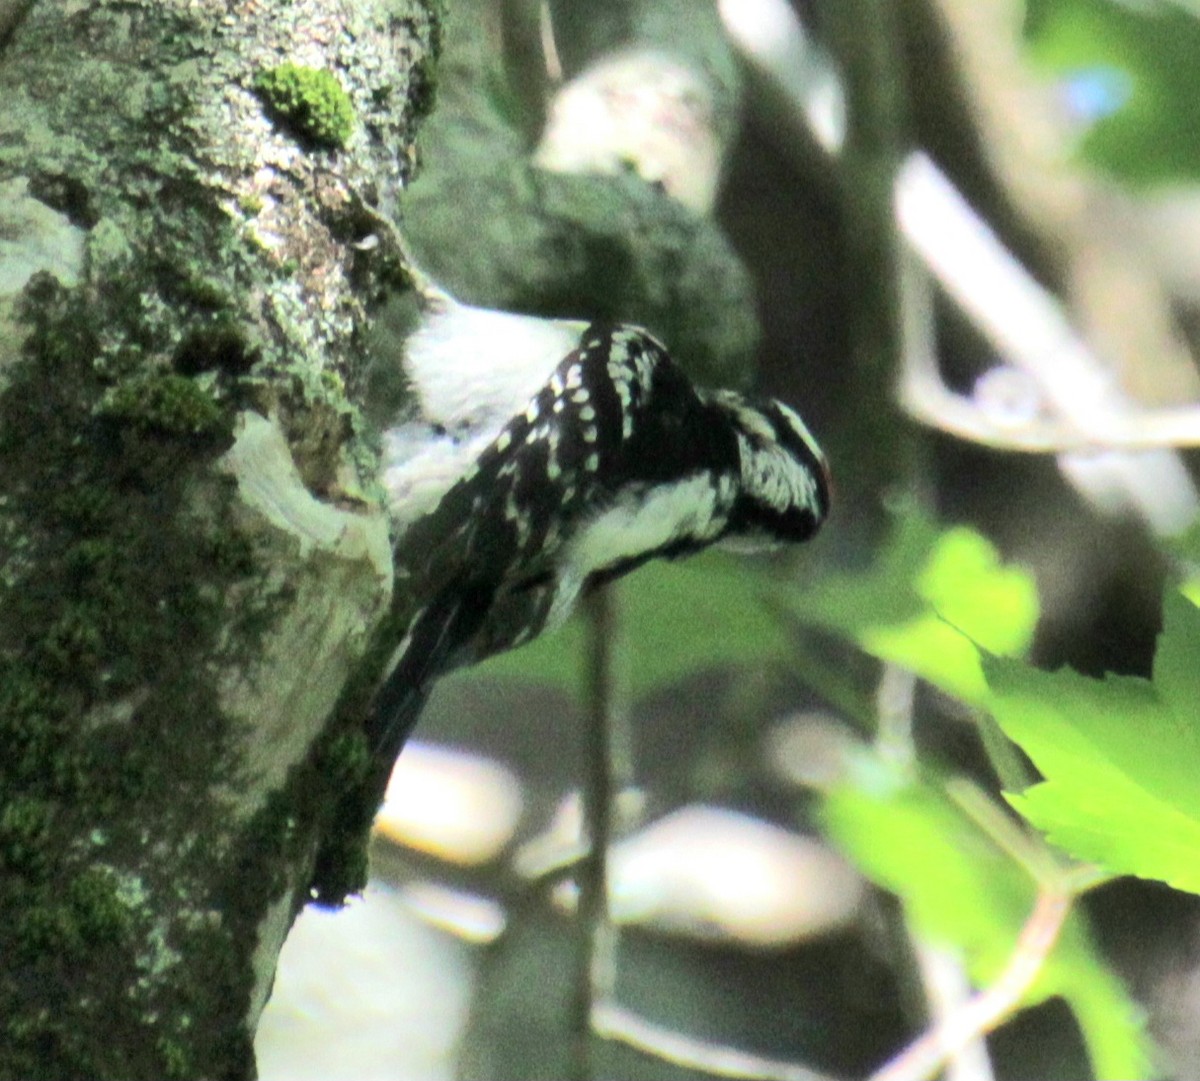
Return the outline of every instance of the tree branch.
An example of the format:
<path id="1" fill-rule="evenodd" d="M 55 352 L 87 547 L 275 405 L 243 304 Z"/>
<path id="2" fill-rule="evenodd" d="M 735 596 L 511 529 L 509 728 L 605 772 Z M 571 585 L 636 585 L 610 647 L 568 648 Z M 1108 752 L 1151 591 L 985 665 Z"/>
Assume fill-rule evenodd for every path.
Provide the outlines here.
<path id="1" fill-rule="evenodd" d="M 0 249 L 0 744 L 0 905 L 4 910 L 0 1075 L 105 1077 L 252 1076 L 252 1037 L 291 918 L 307 898 L 314 849 L 345 828 L 334 816 L 337 796 L 362 765 L 344 692 L 379 676 L 375 646 L 392 599 L 392 555 L 386 519 L 364 494 L 358 466 L 370 462 L 350 388 L 360 380 L 367 298 L 381 290 L 387 270 L 355 245 L 366 227 L 356 211 L 359 190 L 389 201 L 403 182 L 419 101 L 414 67 L 431 55 L 434 25 L 424 3 L 339 5 L 266 1 L 232 10 L 221 0 L 103 0 L 83 6 L 36 3 L 12 30 L 0 64 L 0 213 L 18 242 Z"/>

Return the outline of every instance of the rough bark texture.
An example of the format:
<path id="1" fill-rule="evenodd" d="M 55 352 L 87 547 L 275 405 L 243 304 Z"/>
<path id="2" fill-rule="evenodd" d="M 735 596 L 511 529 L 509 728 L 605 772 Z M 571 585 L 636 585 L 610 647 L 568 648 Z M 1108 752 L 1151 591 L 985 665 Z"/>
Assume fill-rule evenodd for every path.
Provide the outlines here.
<path id="1" fill-rule="evenodd" d="M 363 748 L 348 704 L 378 676 L 392 603 L 392 560 L 386 522 L 362 477 L 371 463 L 354 403 L 366 301 L 389 271 L 362 205 L 390 206 L 407 173 L 415 123 L 428 104 L 438 25 L 428 0 L 248 0 L 49 0 L 4 8 L 0 62 L 0 912 L 0 1077 L 242 1077 L 254 1074 L 251 1040 L 284 935 L 307 894 L 317 848 L 340 850 L 335 794 L 362 769 Z"/>

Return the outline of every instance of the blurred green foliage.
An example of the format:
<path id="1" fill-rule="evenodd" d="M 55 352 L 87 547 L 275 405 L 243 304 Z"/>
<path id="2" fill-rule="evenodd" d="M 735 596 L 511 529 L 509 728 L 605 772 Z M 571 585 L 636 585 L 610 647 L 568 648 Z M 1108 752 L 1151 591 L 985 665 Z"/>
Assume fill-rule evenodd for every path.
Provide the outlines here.
<path id="1" fill-rule="evenodd" d="M 964 701 L 979 705 L 987 694 L 977 646 L 1002 656 L 1021 654 L 1031 643 L 1039 609 L 1035 583 L 1027 570 L 1002 565 L 994 548 L 983 536 L 965 527 L 943 531 L 912 507 L 896 508 L 894 532 L 872 566 L 859 572 L 830 575 L 811 586 L 803 585 L 791 590 L 790 609 L 799 618 L 849 638 L 874 657 L 903 666 Z"/>
<path id="2" fill-rule="evenodd" d="M 1035 884 L 1029 873 L 945 794 L 940 777 L 915 777 L 873 752 L 865 752 L 852 766 L 849 779 L 826 797 L 823 817 L 830 836 L 868 878 L 901 898 L 907 920 L 920 937 L 959 953 L 975 985 L 987 986 L 1002 974 L 1035 903 Z M 1097 1077 L 1104 1080 L 1148 1077 L 1150 1052 L 1137 1008 L 1096 950 L 1081 912 L 1070 914 L 1059 939 L 1024 1001 L 1031 1006 L 1056 995 L 1062 996 L 1076 1016 Z"/>
<path id="3" fill-rule="evenodd" d="M 869 567 L 817 576 L 795 573 L 782 584 L 767 567 L 713 553 L 681 564 L 653 564 L 622 582 L 617 590 L 624 634 L 635 645 L 622 653 L 628 685 L 635 696 L 662 688 L 707 668 L 785 661 L 795 648 L 797 623 L 836 635 L 872 657 L 904 667 L 982 712 L 987 711 L 1041 772 L 1042 780 L 1005 798 L 1069 858 L 1097 865 L 1102 873 L 1160 879 L 1179 889 L 1200 893 L 1200 736 L 1195 711 L 1200 692 L 1200 609 L 1176 589 L 1169 592 L 1152 678 L 1089 678 L 1069 671 L 1043 672 L 1020 658 L 1031 645 L 1040 607 L 1031 573 L 1003 562 L 991 542 L 967 527 L 941 528 L 909 505 L 894 508 L 894 532 Z M 878 748 L 865 748 L 853 756 L 844 778 L 825 798 L 822 819 L 831 838 L 871 880 L 896 894 L 918 934 L 960 951 L 972 979 L 983 987 L 1001 972 L 1035 903 L 1037 887 L 1031 868 L 946 794 L 947 785 L 962 784 L 917 765 L 899 766 Z M 1027 1005 L 1060 995 L 1074 1012 L 1098 1078 L 1149 1077 L 1151 1052 L 1137 1008 L 1092 945 L 1084 915 L 1076 909 L 1026 1000 Z M 579 687 L 583 629 L 577 622 L 523 650 L 494 660 L 484 670 Z M 1052 874 L 1072 866 L 1032 834 L 1022 842 Z"/>
<path id="4" fill-rule="evenodd" d="M 1037 66 L 1058 78 L 1063 105 L 1077 116 L 1082 127 L 1078 149 L 1085 159 L 1116 178 L 1138 187 L 1200 178 L 1200 19 L 1192 5 L 1161 0 L 1137 4 L 1108 0 L 1027 0 L 1025 31 L 1029 54 Z"/>
<path id="5" fill-rule="evenodd" d="M 1200 609 L 1173 591 L 1166 597 L 1163 632 L 1159 639 L 1152 680 L 1110 675 L 1099 681 L 1067 671 L 1045 673 L 1026 665 L 990 658 L 985 663 L 990 689 L 989 706 L 1003 730 L 1027 752 L 1045 780 L 1008 800 L 1047 837 L 1079 859 L 1094 861 L 1113 873 L 1160 879 L 1177 888 L 1200 894 L 1200 730 L 1197 726 L 1197 704 L 1200 698 Z"/>

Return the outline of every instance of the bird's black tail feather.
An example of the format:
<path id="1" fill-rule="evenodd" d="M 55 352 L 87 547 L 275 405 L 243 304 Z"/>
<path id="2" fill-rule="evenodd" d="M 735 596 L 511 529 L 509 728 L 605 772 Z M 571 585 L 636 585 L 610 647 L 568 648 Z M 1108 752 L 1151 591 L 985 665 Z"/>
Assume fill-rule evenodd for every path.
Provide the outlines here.
<path id="1" fill-rule="evenodd" d="M 378 796 L 381 800 L 393 765 L 416 724 L 436 679 L 462 663 L 462 648 L 478 629 L 486 610 L 479 600 L 477 591 L 459 588 L 445 590 L 415 618 L 399 661 L 374 696 L 366 727 L 373 767 L 379 779 Z"/>

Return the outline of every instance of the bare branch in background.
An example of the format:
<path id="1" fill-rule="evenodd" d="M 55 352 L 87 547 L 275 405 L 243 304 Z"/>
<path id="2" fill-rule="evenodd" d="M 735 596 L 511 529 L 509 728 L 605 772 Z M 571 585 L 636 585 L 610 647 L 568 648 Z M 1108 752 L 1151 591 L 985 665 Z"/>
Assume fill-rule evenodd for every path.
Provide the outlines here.
<path id="1" fill-rule="evenodd" d="M 906 769 L 912 769 L 917 759 L 913 731 L 916 679 L 914 674 L 897 664 L 887 663 L 883 668 L 876 692 L 877 731 L 874 743 L 879 756 Z M 967 1000 L 971 989 L 960 959 L 928 942 L 906 918 L 902 931 L 910 945 L 912 958 L 923 993 L 928 1016 L 935 1025 L 945 1023 L 957 1014 Z M 981 1038 L 965 1042 L 946 1062 L 947 1081 L 992 1081 L 993 1074 L 986 1047 Z"/>
<path id="2" fill-rule="evenodd" d="M 747 1081 L 834 1081 L 830 1076 L 800 1064 L 767 1058 L 681 1034 L 674 1030 L 653 1024 L 631 1011 L 610 1003 L 600 1003 L 593 1013 L 593 1025 L 597 1035 L 632 1048 L 649 1056 L 686 1068 L 704 1072 L 713 1076 L 743 1079 Z"/>
<path id="3" fill-rule="evenodd" d="M 615 725 L 613 674 L 613 648 L 618 626 L 612 591 L 602 588 L 591 593 L 584 602 L 588 632 L 586 659 L 587 714 L 585 724 L 584 782 L 582 789 L 582 826 L 591 850 L 578 869 L 579 895 L 576 922 L 578 937 L 578 962 L 574 1032 L 575 1043 L 575 1076 L 582 1079 L 597 1076 L 594 1055 L 594 1017 L 597 1003 L 613 997 L 616 979 L 616 930 L 610 918 L 608 896 L 608 859 L 612 841 L 614 804 L 626 778 L 619 775 L 618 755 L 614 753 Z"/>
<path id="4" fill-rule="evenodd" d="M 953 952 L 913 935 L 911 939 L 915 958 L 930 1015 L 935 1025 L 949 1023 L 968 1001 L 972 990 L 961 958 Z M 994 1081 L 995 1075 L 983 1033 L 966 1042 L 945 1064 L 945 1081 Z"/>
<path id="5" fill-rule="evenodd" d="M 911 265 L 904 273 L 905 344 L 900 387 L 901 404 L 916 420 L 954 436 L 1001 450 L 1054 452 L 1067 479 L 1094 503 L 1109 511 L 1131 505 L 1158 534 L 1175 534 L 1193 520 L 1200 505 L 1193 483 L 1174 447 L 1200 445 L 1200 407 L 1187 404 L 1146 409 L 1123 388 L 1132 359 L 1123 360 L 1121 381 L 1057 304 L 925 154 L 916 152 L 896 170 L 894 199 L 900 233 L 922 264 L 970 318 L 1007 366 L 998 374 L 985 374 L 972 398 L 947 390 L 937 366 L 929 288 Z M 748 33 L 729 5 L 721 6 L 734 41 L 764 80 L 774 111 L 792 122 L 778 126 L 793 158 L 799 146 L 816 147 L 845 164 L 828 82 L 839 77 L 826 55 L 812 46 L 785 0 L 755 0 L 775 22 L 792 30 L 774 35 L 771 43 Z M 1084 213 L 1091 204 L 1081 178 L 1060 167 L 1030 186 L 1012 158 L 1023 145 L 1006 126 L 1012 122 L 980 76 L 984 135 L 997 145 L 995 166 L 1016 202 L 1057 252 L 1067 250 L 1068 277 L 1073 286 L 1096 282 L 1093 246 L 1082 252 L 1080 237 L 1096 232 L 1096 221 Z M 1180 371 L 1178 338 L 1165 329 L 1151 341 L 1123 334 L 1116 348 L 1144 360 L 1169 362 L 1170 373 Z M 964 5 L 946 0 L 939 7 L 961 49 L 981 38 Z M 1063 138 L 1039 93 L 1035 142 L 1045 157 Z M 1109 319 L 1098 324 L 1094 288 L 1074 290 L 1090 330 L 1111 348 Z M 1134 257 L 1109 245 L 1101 263 L 1110 270 Z M 992 71 L 991 46 L 988 63 L 961 61 L 965 68 Z M 1138 305 L 1153 313 L 1163 306 L 1161 287 L 1158 304 Z M 1008 8 L 993 4 L 988 11 L 995 18 Z M 1193 385 L 1171 375 L 1170 386 Z"/>
<path id="6" fill-rule="evenodd" d="M 813 153 L 818 156 L 837 155 L 846 138 L 846 104 L 843 83 L 824 47 L 807 33 L 787 0 L 718 0 L 718 7 L 727 32 L 761 82 L 764 111 L 771 116 L 782 114 L 791 134 L 798 140 L 811 135 Z"/>
<path id="7" fill-rule="evenodd" d="M 847 358 L 855 377 L 856 409 L 851 413 L 857 456 L 842 466 L 849 490 L 854 488 L 854 474 L 871 478 L 872 487 L 885 487 L 905 477 L 911 440 L 895 419 L 892 384 L 903 357 L 903 341 L 898 279 L 900 248 L 892 201 L 896 173 L 909 147 L 905 68 L 896 10 L 891 3 L 867 0 L 849 4 L 841 0 L 820 0 L 815 14 L 838 66 L 845 92 L 846 133 L 837 154 L 841 241 L 848 279 L 854 282 L 845 299 L 848 313 Z M 816 110 L 795 103 L 802 116 L 814 115 Z"/>
<path id="8" fill-rule="evenodd" d="M 970 396 L 951 391 L 944 382 L 937 361 L 933 337 L 932 290 L 924 265 L 914 251 L 905 263 L 902 280 L 906 349 L 899 390 L 902 407 L 917 421 L 970 442 L 1012 452 L 1069 454 L 1079 452 L 1159 450 L 1200 446 L 1200 406 L 1142 409 L 1125 400 L 1111 383 L 1100 380 L 1101 393 L 1117 397 L 1086 416 L 1086 428 L 1058 414 L 1042 388 L 1043 371 L 1053 372 L 1064 350 L 1083 360 L 1085 379 L 1091 380 L 1099 364 L 1082 341 L 1063 323 L 1064 347 L 1051 342 L 1046 348 L 1001 350 L 1011 359 L 1020 354 L 1024 364 L 1002 364 L 981 376 Z M 1178 505 L 1165 518 L 1166 524 L 1188 520 L 1192 505 L 1190 480 L 1181 486 L 1177 475 L 1174 484 L 1154 498 Z M 1041 290 L 1024 269 L 1000 250 L 999 276 L 1013 278 L 1015 291 Z M 985 308 L 992 304 L 995 282 L 980 274 L 970 301 Z M 987 228 L 955 192 L 951 199 L 969 218 L 965 229 Z M 945 206 L 939 203 L 926 217 L 946 223 Z M 1071 410 L 1081 406 L 1070 398 L 1071 383 L 1059 389 Z M 1038 304 L 1055 312 L 1052 300 L 1043 294 Z M 948 184 L 939 172 L 935 182 L 938 188 Z M 1009 330 L 1001 325 L 996 332 L 1006 338 Z"/>
<path id="9" fill-rule="evenodd" d="M 1036 979 L 1059 936 L 1071 907 L 1072 897 L 1067 893 L 1042 889 L 1031 916 L 1023 928 L 1007 966 L 992 986 L 983 991 L 916 1041 L 872 1076 L 871 1081 L 923 1081 L 934 1076 L 967 1045 L 996 1028 L 1017 1010 L 1025 994 Z"/>
<path id="10" fill-rule="evenodd" d="M 912 672 L 896 664 L 885 662 L 876 692 L 877 731 L 875 745 L 881 756 L 902 766 L 911 766 L 916 756 L 913 740 L 913 713 L 916 677 Z"/>
<path id="11" fill-rule="evenodd" d="M 1074 158 L 1072 148 L 1080 131 L 1053 82 L 1034 74 L 1025 58 L 1021 41 L 1024 6 L 1011 0 L 922 0 L 945 37 L 951 62 L 948 76 L 965 96 L 992 174 L 1016 215 L 1033 230 L 1052 263 L 1045 270 L 1055 277 L 1055 289 L 1070 301 L 1072 317 L 1132 398 L 1146 404 L 1167 404 L 1193 400 L 1200 392 L 1195 366 L 1171 311 L 1171 288 L 1154 249 L 1129 221 L 1138 215 L 1138 198 L 1122 192 Z"/>
<path id="12" fill-rule="evenodd" d="M 927 333 L 917 324 L 931 320 L 927 298 L 922 304 L 919 281 L 909 272 L 907 301 L 917 308 L 908 320 L 909 338 L 901 386 L 902 401 L 920 419 L 955 428 L 956 434 L 985 433 L 990 446 L 1005 446 L 997 431 L 1007 425 L 1006 439 L 1019 444 L 1025 426 L 1040 445 L 1021 449 L 1053 449 L 1047 429 L 1062 437 L 1073 431 L 1080 446 L 1110 450 L 1122 444 L 1111 435 L 1127 435 L 1132 424 L 1146 428 L 1150 415 L 1140 414 L 1089 345 L 1076 333 L 1056 300 L 1033 279 L 928 157 L 916 153 L 907 160 L 896 179 L 896 213 L 906 240 L 948 293 L 1012 367 L 1029 376 L 1029 408 L 1021 408 L 1008 424 L 1001 409 L 989 424 L 981 401 L 971 403 L 943 388 Z M 1162 449 L 1136 455 L 1069 453 L 1059 463 L 1074 484 L 1102 504 L 1119 496 L 1135 506 L 1157 532 L 1169 534 L 1186 527 L 1200 506 L 1194 486 L 1179 456 Z"/>

